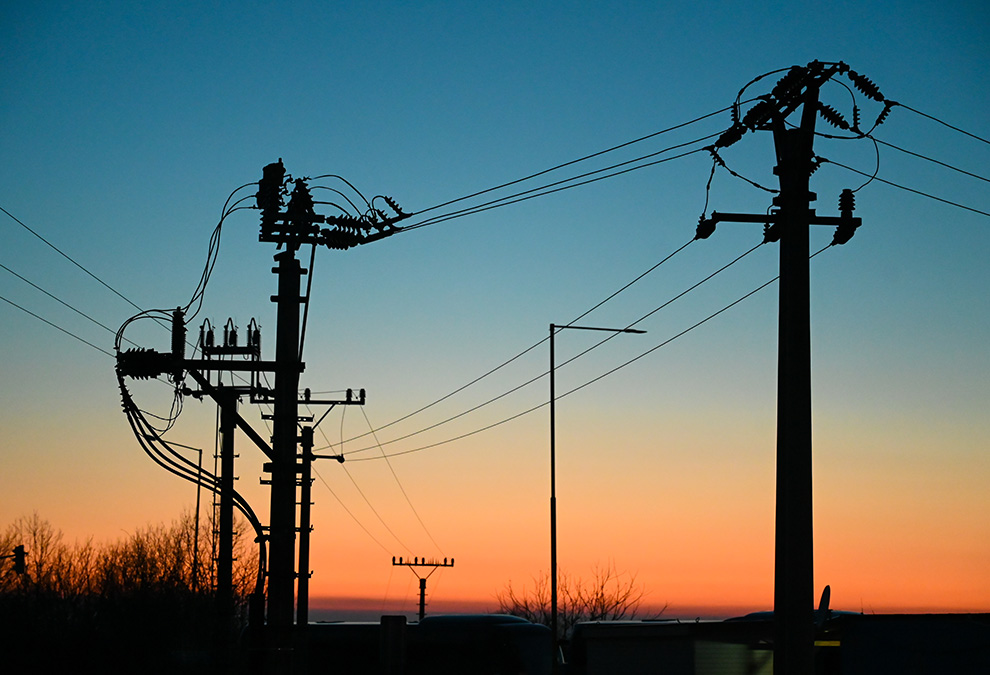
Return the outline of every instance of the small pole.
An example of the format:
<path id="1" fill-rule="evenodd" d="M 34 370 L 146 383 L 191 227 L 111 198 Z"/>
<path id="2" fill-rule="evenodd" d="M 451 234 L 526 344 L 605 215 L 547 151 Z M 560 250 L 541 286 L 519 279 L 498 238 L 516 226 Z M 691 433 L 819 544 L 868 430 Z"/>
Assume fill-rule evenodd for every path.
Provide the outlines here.
<path id="1" fill-rule="evenodd" d="M 311 507 L 313 427 L 304 427 L 301 432 L 302 460 L 300 484 L 300 521 L 299 544 L 299 569 L 297 611 L 297 625 L 304 626 L 308 624 L 308 608 L 310 572 L 309 565 L 311 530 Z"/>
<path id="2" fill-rule="evenodd" d="M 419 589 L 420 593 L 419 606 L 419 620 L 422 621 L 425 617 L 425 606 L 426 584 L 426 578 L 422 576 L 419 580 Z"/>
<path id="3" fill-rule="evenodd" d="M 422 558 L 417 557 L 411 560 L 393 556 L 392 561 L 392 566 L 407 566 L 419 579 L 419 589 L 420 593 L 419 604 L 419 620 L 422 621 L 425 616 L 425 608 L 426 580 L 440 567 L 454 567 L 454 558 L 449 559 L 445 558 L 443 560 Z M 424 576 L 420 575 L 415 568 L 426 567 L 433 568 Z"/>
<path id="4" fill-rule="evenodd" d="M 216 597 L 218 612 L 218 625 L 221 640 L 227 641 L 233 615 L 233 525 L 234 435 L 237 401 L 237 396 L 234 392 L 221 389 L 223 402 L 221 406 L 220 427 L 221 442 L 220 455 L 221 475 L 220 504 L 218 521 L 216 525 L 218 535 L 217 558 L 217 578 Z"/>

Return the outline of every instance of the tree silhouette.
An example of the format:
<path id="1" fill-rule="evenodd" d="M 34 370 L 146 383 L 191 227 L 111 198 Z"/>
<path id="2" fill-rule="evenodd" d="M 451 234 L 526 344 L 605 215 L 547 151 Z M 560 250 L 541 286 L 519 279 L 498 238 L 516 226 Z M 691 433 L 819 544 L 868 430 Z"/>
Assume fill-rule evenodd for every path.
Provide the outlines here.
<path id="1" fill-rule="evenodd" d="M 248 595 L 257 577 L 257 552 L 243 534 L 248 528 L 239 522 L 235 536 L 235 614 L 231 625 L 219 626 L 212 583 L 214 566 L 209 542 L 215 529 L 207 524 L 199 539 L 206 542 L 195 556 L 196 521 L 189 513 L 170 524 L 147 526 L 115 542 L 96 546 L 91 539 L 68 546 L 63 540 L 63 534 L 36 513 L 16 520 L 0 533 L 0 550 L 7 551 L 24 544 L 28 556 L 25 575 L 14 574 L 12 560 L 0 560 L 0 632 L 7 646 L 0 655 L 7 665 L 17 665 L 32 673 L 76 671 L 85 666 L 108 672 L 206 671 L 217 666 L 217 644 L 226 644 L 245 626 Z"/>
<path id="2" fill-rule="evenodd" d="M 558 573 L 558 637 L 563 639 L 574 624 L 583 621 L 633 619 L 639 616 L 647 593 L 645 587 L 638 583 L 635 574 L 619 572 L 613 562 L 603 566 L 594 566 L 590 579 L 575 578 L 566 573 Z M 499 612 L 515 615 L 536 623 L 551 626 L 551 598 L 549 573 L 541 573 L 534 581 L 533 588 L 517 590 L 510 581 L 503 590 L 496 592 Z M 652 611 L 644 617 L 650 619 L 658 618 L 666 608 L 666 604 L 658 611 Z"/>

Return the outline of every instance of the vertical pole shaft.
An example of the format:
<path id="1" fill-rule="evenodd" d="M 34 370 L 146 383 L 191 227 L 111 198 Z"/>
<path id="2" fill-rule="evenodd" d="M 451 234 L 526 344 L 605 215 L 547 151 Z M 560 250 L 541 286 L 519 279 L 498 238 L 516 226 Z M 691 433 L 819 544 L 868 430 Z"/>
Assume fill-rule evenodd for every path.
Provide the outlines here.
<path id="1" fill-rule="evenodd" d="M 308 607 L 310 571 L 309 567 L 311 532 L 311 505 L 313 427 L 304 427 L 301 435 L 302 465 L 300 483 L 299 571 L 297 609 L 296 619 L 297 625 L 304 626 L 308 624 Z"/>
<path id="2" fill-rule="evenodd" d="M 201 487 L 200 482 L 202 479 L 202 449 L 198 449 L 197 490 L 196 504 L 195 508 L 193 565 L 192 572 L 192 584 L 194 592 L 198 592 L 199 588 L 199 544 L 200 522 L 201 500 Z"/>
<path id="3" fill-rule="evenodd" d="M 298 385 L 300 372 L 299 341 L 300 278 L 303 273 L 290 243 L 288 249 L 274 256 L 278 264 L 273 270 L 278 276 L 278 296 L 272 299 L 277 303 L 277 330 L 273 433 L 273 451 L 270 518 L 270 544 L 268 582 L 268 622 L 273 647 L 287 650 L 291 644 L 291 630 L 294 618 L 296 495 L 296 476 L 295 471 L 297 440 L 298 406 Z"/>
<path id="4" fill-rule="evenodd" d="M 219 636 L 225 642 L 232 627 L 233 611 L 233 555 L 234 437 L 236 418 L 237 395 L 232 392 L 221 388 L 220 433 L 221 437 L 220 452 L 220 504 L 216 527 L 218 535 L 217 556 L 217 582 L 216 593 Z"/>
<path id="5" fill-rule="evenodd" d="M 426 578 L 419 578 L 419 585 L 420 596 L 419 605 L 419 620 L 422 621 L 425 616 L 425 607 L 426 585 Z"/>
<path id="6" fill-rule="evenodd" d="M 809 246 L 810 203 L 815 197 L 809 190 L 815 117 L 817 113 L 818 90 L 811 87 L 805 97 L 801 127 L 785 130 L 782 122 L 773 128 L 778 161 L 775 171 L 779 177 L 780 255 L 778 385 L 774 619 L 774 675 L 812 675 L 814 669 L 812 459 Z"/>
<path id="7" fill-rule="evenodd" d="M 549 330 L 550 352 L 550 396 L 549 400 L 550 414 L 550 540 L 551 556 L 550 567 L 551 587 L 550 592 L 551 612 L 552 650 L 552 672 L 557 673 L 558 631 L 557 576 L 556 500 L 555 487 L 555 365 L 554 342 L 555 325 L 550 323 Z"/>

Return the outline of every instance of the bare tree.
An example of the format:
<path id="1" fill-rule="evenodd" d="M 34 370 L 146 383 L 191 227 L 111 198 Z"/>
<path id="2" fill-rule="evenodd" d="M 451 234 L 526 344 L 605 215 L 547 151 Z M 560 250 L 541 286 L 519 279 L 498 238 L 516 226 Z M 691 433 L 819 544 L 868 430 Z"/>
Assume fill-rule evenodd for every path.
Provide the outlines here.
<path id="1" fill-rule="evenodd" d="M 593 568 L 591 578 L 587 580 L 573 577 L 565 573 L 558 574 L 558 625 L 559 637 L 563 638 L 574 624 L 583 621 L 633 619 L 639 617 L 646 594 L 646 588 L 638 583 L 635 574 L 619 572 L 612 561 L 605 566 L 597 565 Z M 496 593 L 498 611 L 524 618 L 535 623 L 551 626 L 551 599 L 549 573 L 542 573 L 533 579 L 533 588 L 517 590 L 510 581 L 503 590 Z M 662 609 L 650 613 L 642 618 L 653 619 L 658 618 L 666 608 L 666 603 Z"/>
<path id="2" fill-rule="evenodd" d="M 209 570 L 214 565 L 209 546 L 201 546 L 196 556 L 196 519 L 187 513 L 171 523 L 147 526 L 115 542 L 97 545 L 90 540 L 68 546 L 63 540 L 63 534 L 36 513 L 16 519 L 0 532 L 0 548 L 7 551 L 23 543 L 27 552 L 26 574 L 15 574 L 11 560 L 0 560 L 0 633 L 11 648 L 4 653 L 23 669 L 32 672 L 64 672 L 95 664 L 105 671 L 169 672 L 190 654 L 207 653 L 214 645 L 216 606 Z M 248 598 L 258 578 L 258 551 L 247 534 L 250 529 L 244 522 L 235 522 L 235 624 L 229 628 L 236 634 L 245 621 Z M 50 649 L 52 636 L 58 636 L 58 649 Z M 197 582 L 197 566 L 201 573 Z"/>

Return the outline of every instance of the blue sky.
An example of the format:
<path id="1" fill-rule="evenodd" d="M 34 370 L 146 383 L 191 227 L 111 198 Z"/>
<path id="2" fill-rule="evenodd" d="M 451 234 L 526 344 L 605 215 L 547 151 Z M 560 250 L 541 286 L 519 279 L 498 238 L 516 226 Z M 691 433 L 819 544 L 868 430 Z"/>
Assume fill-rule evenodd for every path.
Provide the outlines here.
<path id="1" fill-rule="evenodd" d="M 986 138 L 988 9 L 980 2 L 829 2 L 807 7 L 786 3 L 457 3 L 103 3 L 5 4 L 0 101 L 0 205 L 142 308 L 186 304 L 205 262 L 207 241 L 229 193 L 281 156 L 293 175 L 341 174 L 369 196 L 383 192 L 415 212 L 693 119 L 728 106 L 742 86 L 762 73 L 816 60 L 842 60 L 875 81 L 888 97 Z M 822 542 L 846 553 L 866 545 L 849 523 L 890 531 L 875 502 L 905 507 L 905 521 L 967 514 L 960 538 L 990 541 L 986 496 L 990 360 L 987 345 L 988 217 L 875 182 L 856 193 L 863 226 L 851 242 L 812 262 L 817 500 Z M 699 154 L 574 190 L 431 226 L 343 253 L 318 252 L 304 382 L 314 389 L 368 388 L 368 419 L 379 426 L 435 400 L 546 336 L 547 323 L 567 323 L 690 239 L 704 203 L 710 160 Z M 609 540 L 610 524 L 658 508 L 647 487 L 633 500 L 622 483 L 651 475 L 677 499 L 712 504 L 714 539 L 731 540 L 732 513 L 751 508 L 758 543 L 771 534 L 777 290 L 773 286 L 682 339 L 565 401 L 560 442 L 574 444 L 574 463 L 561 469 L 577 500 L 603 486 L 593 541 L 666 591 L 677 574 L 690 579 L 700 564 L 688 556 L 652 573 L 633 538 Z M 36 509 L 73 536 L 111 536 L 188 507 L 189 490 L 143 458 L 119 412 L 111 359 L 1 302 L 3 360 L 0 405 L 6 468 L 0 481 L 0 512 L 11 517 Z M 477 559 L 497 560 L 506 540 L 543 536 L 546 420 L 539 412 L 485 434 L 396 460 L 395 469 L 437 537 L 456 553 L 462 532 L 445 506 L 460 497 L 487 514 L 508 494 L 519 501 L 531 530 L 491 524 L 491 542 L 459 543 Z M 558 387 L 565 391 L 667 339 L 776 275 L 776 248 L 766 246 L 644 324 L 647 336 L 623 337 L 561 371 Z M 201 319 L 262 322 L 270 350 L 275 340 L 269 246 L 258 243 L 255 211 L 229 217 Z M 588 318 L 595 325 L 626 325 L 759 242 L 758 227 L 726 224 Z M 1 263 L 114 329 L 134 310 L 2 213 Z M 897 107 L 876 137 L 984 176 L 989 152 L 983 143 Z M 985 183 L 882 146 L 879 177 L 984 211 L 990 210 Z M 379 435 L 382 442 L 440 421 L 542 372 L 547 356 L 544 346 L 475 388 Z M 0 269 L 0 295 L 109 351 L 113 337 Z M 544 380 L 474 415 L 385 448 L 398 451 L 450 438 L 545 401 Z M 754 133 L 723 153 L 729 166 L 761 184 L 774 185 L 772 139 Z M 358 481 L 387 522 L 407 523 L 407 509 L 382 462 L 366 462 Z M 709 210 L 763 212 L 772 196 L 719 171 L 712 185 Z M 590 170 L 719 131 L 729 124 L 725 114 L 588 163 Z M 323 493 L 316 518 L 339 523 L 339 548 L 365 561 L 386 555 Z M 833 215 L 839 191 L 866 179 L 826 164 L 813 178 L 819 213 Z M 872 143 L 818 139 L 819 155 L 870 172 L 875 168 Z M 210 406 L 189 403 L 174 440 L 204 447 L 212 443 Z M 493 580 L 527 578 L 544 564 L 541 549 L 494 562 Z M 342 477 L 334 486 L 362 522 L 394 550 L 375 517 Z M 368 430 L 360 411 L 326 421 L 329 442 Z M 245 450 L 244 487 L 261 511 L 267 501 Z M 877 545 L 878 568 L 912 547 L 907 537 Z M 766 578 L 767 556 L 754 553 L 738 574 Z M 560 358 L 589 346 L 587 335 L 562 336 Z M 137 330 L 133 340 L 162 348 L 168 343 L 163 331 Z M 849 95 L 836 85 L 824 97 L 848 111 Z M 431 545 L 414 521 L 402 539 Z M 569 558 L 582 570 L 595 561 L 583 548 Z M 813 250 L 828 243 L 831 232 L 814 232 Z M 905 577 L 918 583 L 926 568 L 918 562 Z M 866 118 L 879 111 L 860 95 Z M 774 77 L 748 91 L 764 94 Z"/>

